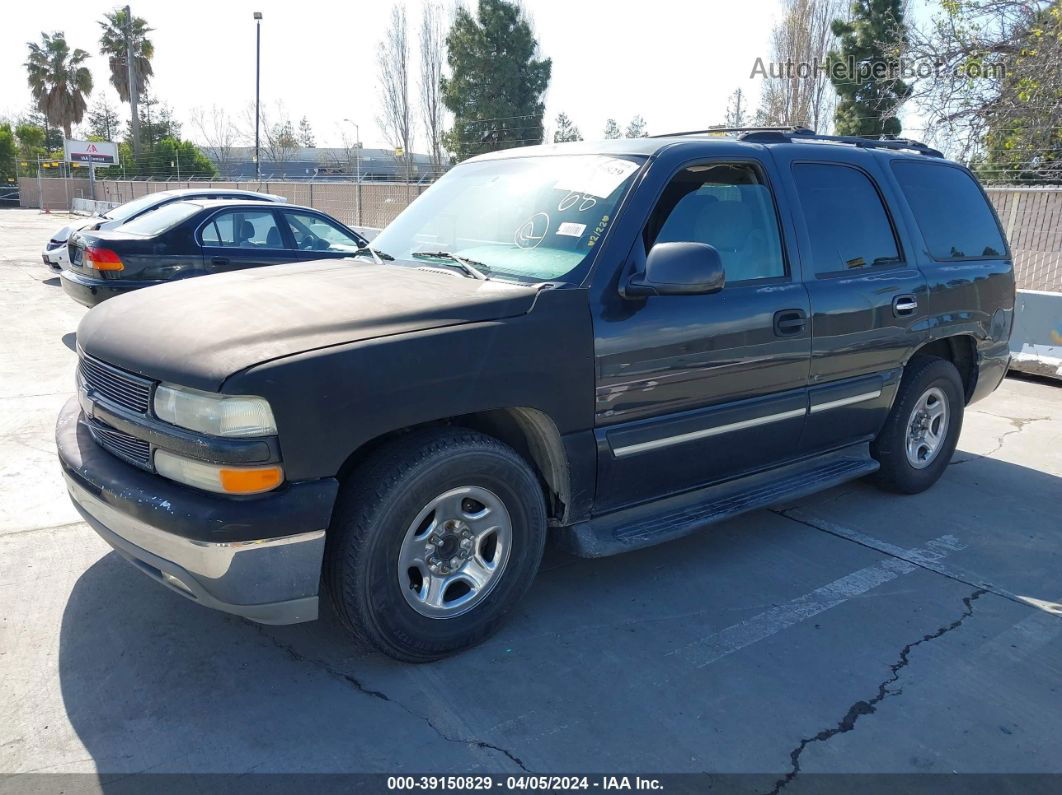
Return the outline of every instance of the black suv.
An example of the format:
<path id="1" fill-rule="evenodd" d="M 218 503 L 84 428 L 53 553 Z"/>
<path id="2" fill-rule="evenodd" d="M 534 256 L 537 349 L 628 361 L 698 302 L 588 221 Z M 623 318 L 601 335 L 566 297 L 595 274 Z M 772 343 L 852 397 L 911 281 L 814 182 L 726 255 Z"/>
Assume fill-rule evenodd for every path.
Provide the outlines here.
<path id="1" fill-rule="evenodd" d="M 867 475 L 897 493 L 919 493 L 941 476 L 955 448 L 965 405 L 992 392 L 1006 373 L 1014 297 L 1012 261 L 994 212 L 971 172 L 917 142 L 829 138 L 803 130 L 747 130 L 517 149 L 477 157 L 451 170 L 351 260 L 297 263 L 179 282 L 117 298 L 90 311 L 79 327 L 78 395 L 59 416 L 56 441 L 71 496 L 90 525 L 140 569 L 194 601 L 270 624 L 315 619 L 322 585 L 345 625 L 389 655 L 411 661 L 435 659 L 480 641 L 496 629 L 531 584 L 548 535 L 576 554 L 601 557 L 673 539 L 729 517 Z"/>

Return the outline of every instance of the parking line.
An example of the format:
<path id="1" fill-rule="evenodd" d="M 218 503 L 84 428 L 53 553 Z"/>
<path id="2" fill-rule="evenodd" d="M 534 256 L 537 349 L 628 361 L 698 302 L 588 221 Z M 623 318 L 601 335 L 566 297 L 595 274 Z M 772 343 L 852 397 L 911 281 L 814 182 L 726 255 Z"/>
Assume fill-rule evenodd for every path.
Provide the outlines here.
<path id="1" fill-rule="evenodd" d="M 919 566 L 909 560 L 892 557 L 851 573 L 790 601 L 767 610 L 745 621 L 730 626 L 668 653 L 668 657 L 675 654 L 696 667 L 704 667 L 793 625 L 839 605 L 851 598 L 867 592 L 902 575 L 917 571 Z M 950 552 L 966 548 L 955 536 L 944 535 L 930 541 L 924 549 L 903 550 L 909 555 L 925 561 L 939 560 Z"/>
<path id="2" fill-rule="evenodd" d="M 974 588 L 982 589 L 1001 597 L 1028 606 L 1037 606 L 1027 598 L 987 581 L 981 579 L 976 575 L 959 568 L 940 563 L 940 558 L 935 556 L 928 557 L 916 550 L 909 550 L 850 528 L 823 519 L 799 508 L 793 508 L 776 511 L 779 515 L 792 519 L 808 526 L 915 565 Z"/>

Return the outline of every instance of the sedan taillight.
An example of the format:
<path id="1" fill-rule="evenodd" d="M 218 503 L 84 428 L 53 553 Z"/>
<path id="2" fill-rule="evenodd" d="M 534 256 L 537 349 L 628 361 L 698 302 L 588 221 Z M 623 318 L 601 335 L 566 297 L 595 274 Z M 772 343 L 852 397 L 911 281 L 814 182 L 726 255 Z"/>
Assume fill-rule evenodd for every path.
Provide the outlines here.
<path id="1" fill-rule="evenodd" d="M 124 264 L 116 252 L 108 248 L 90 246 L 85 249 L 83 265 L 101 271 L 120 271 L 124 269 Z"/>

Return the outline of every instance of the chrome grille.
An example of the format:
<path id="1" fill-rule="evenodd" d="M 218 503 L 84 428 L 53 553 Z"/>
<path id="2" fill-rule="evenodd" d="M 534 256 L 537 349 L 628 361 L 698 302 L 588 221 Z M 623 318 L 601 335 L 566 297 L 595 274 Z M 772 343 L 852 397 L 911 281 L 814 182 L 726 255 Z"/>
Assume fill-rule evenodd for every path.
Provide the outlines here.
<path id="1" fill-rule="evenodd" d="M 139 439 L 95 420 L 89 420 L 87 424 L 91 434 L 97 443 L 102 447 L 118 457 L 134 465 L 147 470 L 151 469 L 150 445 L 147 441 Z"/>
<path id="2" fill-rule="evenodd" d="M 129 410 L 143 414 L 147 414 L 150 403 L 152 385 L 151 381 L 82 355 L 79 366 L 82 377 L 89 388 L 107 400 Z"/>

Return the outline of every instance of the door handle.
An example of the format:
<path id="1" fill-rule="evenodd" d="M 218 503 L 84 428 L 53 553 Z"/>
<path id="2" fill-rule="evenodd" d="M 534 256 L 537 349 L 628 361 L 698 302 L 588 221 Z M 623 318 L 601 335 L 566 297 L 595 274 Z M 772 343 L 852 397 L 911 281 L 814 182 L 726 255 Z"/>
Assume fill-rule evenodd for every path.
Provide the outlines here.
<path id="1" fill-rule="evenodd" d="M 790 336 L 801 333 L 807 324 L 807 317 L 804 311 L 800 309 L 790 309 L 778 311 L 774 315 L 774 331 L 777 336 Z"/>
<path id="2" fill-rule="evenodd" d="M 893 311 L 895 316 L 899 317 L 912 315 L 917 310 L 918 306 L 917 300 L 915 296 L 910 294 L 906 294 L 898 296 L 893 299 Z"/>
<path id="3" fill-rule="evenodd" d="M 226 257 L 212 257 L 210 262 L 214 265 L 217 265 L 221 266 L 225 265 L 230 264 L 230 258 Z"/>

